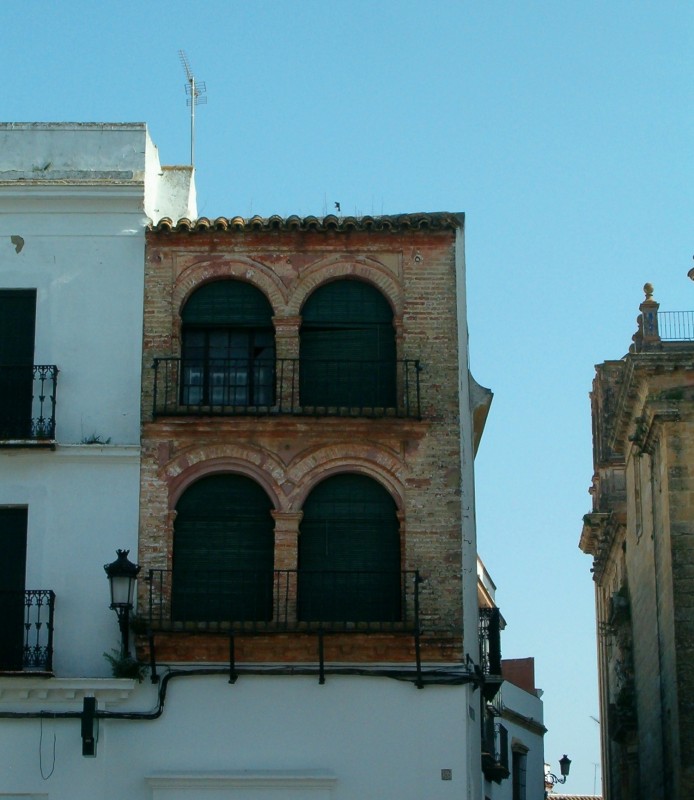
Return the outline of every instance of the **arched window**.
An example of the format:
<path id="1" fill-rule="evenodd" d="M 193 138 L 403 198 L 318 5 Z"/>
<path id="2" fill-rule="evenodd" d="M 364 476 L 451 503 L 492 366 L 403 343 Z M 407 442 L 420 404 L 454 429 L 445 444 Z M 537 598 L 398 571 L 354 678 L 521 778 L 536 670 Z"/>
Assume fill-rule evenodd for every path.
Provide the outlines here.
<path id="1" fill-rule="evenodd" d="M 273 405 L 275 390 L 275 361 L 273 313 L 269 302 L 263 293 L 250 284 L 232 279 L 205 284 L 191 295 L 182 312 L 182 374 L 181 401 L 183 405 L 237 407 Z"/>
<path id="2" fill-rule="evenodd" d="M 175 621 L 201 621 L 230 622 L 271 619 L 274 546 L 274 526 L 271 514 L 272 503 L 264 490 L 250 478 L 234 474 L 217 474 L 200 479 L 187 489 L 177 503 L 173 545 L 172 614 Z"/>
<path id="3" fill-rule="evenodd" d="M 344 279 L 320 286 L 309 296 L 302 310 L 302 324 L 300 334 L 300 392 L 302 406 L 388 408 L 396 405 L 396 351 L 392 309 L 384 296 L 373 286 L 357 280 Z"/>
<path id="4" fill-rule="evenodd" d="M 400 536 L 395 502 L 387 490 L 371 478 L 358 474 L 348 473 L 330 477 L 316 486 L 305 501 L 300 529 L 298 560 L 299 564 L 298 619 L 310 622 L 382 622 L 400 620 Z"/>

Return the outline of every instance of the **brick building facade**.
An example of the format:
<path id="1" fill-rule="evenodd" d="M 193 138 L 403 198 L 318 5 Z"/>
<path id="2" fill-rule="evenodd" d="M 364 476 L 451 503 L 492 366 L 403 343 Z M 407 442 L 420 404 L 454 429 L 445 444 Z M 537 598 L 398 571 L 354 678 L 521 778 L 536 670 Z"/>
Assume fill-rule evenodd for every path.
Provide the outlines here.
<path id="1" fill-rule="evenodd" d="M 189 487 L 212 475 L 241 475 L 258 485 L 269 499 L 273 542 L 269 562 L 275 570 L 271 624 L 256 626 L 251 618 L 239 627 L 235 653 L 238 661 L 315 662 L 316 638 L 305 632 L 312 621 L 334 630 L 324 643 L 326 662 L 415 662 L 415 645 L 410 628 L 416 595 L 422 661 L 453 664 L 463 662 L 463 513 L 471 498 L 462 497 L 461 459 L 472 455 L 461 450 L 459 374 L 467 380 L 467 366 L 459 348 L 456 238 L 463 220 L 455 215 L 437 214 L 358 220 L 241 219 L 171 223 L 164 219 L 149 234 L 145 285 L 140 563 L 158 571 L 153 579 L 161 589 L 155 613 L 170 614 L 170 577 L 177 570 L 174 540 L 178 503 Z M 366 612 L 368 619 L 318 620 L 297 619 L 298 581 L 300 542 L 304 504 L 318 484 L 341 475 L 358 476 L 390 499 L 397 540 L 390 564 L 401 573 L 395 591 L 402 606 L 391 620 Z M 188 661 L 226 660 L 229 646 L 206 619 L 179 625 L 171 616 L 155 637 L 158 658 Z M 257 291 L 268 304 L 267 321 L 195 320 L 188 310 L 201 293 L 244 290 L 253 287 L 251 300 L 223 300 L 225 304 L 255 303 Z M 318 320 L 315 334 L 301 316 L 309 300 L 328 286 L 328 316 L 345 316 L 334 324 Z M 333 568 L 368 572 L 384 554 L 346 554 Z M 211 354 L 187 351 L 186 336 L 204 336 L 206 325 L 223 344 Z M 382 297 L 387 316 L 383 323 L 347 319 L 372 301 Z M 302 351 L 311 335 L 331 338 L 317 361 Z M 248 349 L 248 337 L 269 326 L 269 339 Z M 343 301 L 340 293 L 365 287 L 367 294 Z M 338 592 L 369 592 L 363 586 L 340 586 Z M 367 328 L 381 326 L 375 343 Z M 197 368 L 208 374 L 189 378 Z M 271 376 L 261 387 L 263 370 Z M 480 392 L 482 409 L 489 403 Z"/>
<path id="2" fill-rule="evenodd" d="M 492 396 L 468 374 L 463 215 L 440 213 L 368 218 L 161 219 L 148 233 L 145 271 L 140 526 L 138 560 L 141 566 L 137 648 L 157 672 L 170 668 L 229 675 L 237 698 L 260 696 L 252 716 L 243 718 L 265 743 L 281 732 L 265 721 L 277 712 L 260 685 L 281 691 L 286 733 L 303 738 L 308 718 L 315 717 L 315 730 L 330 725 L 330 737 L 321 736 L 315 757 L 338 781 L 334 797 L 367 796 L 383 780 L 380 796 L 444 796 L 450 779 L 471 799 L 484 793 L 481 750 L 482 683 L 498 686 L 501 676 L 484 675 L 477 597 L 473 462 Z M 268 746 L 264 764 L 282 764 L 288 758 L 283 746 Z M 369 712 L 368 726 L 349 719 L 362 707 Z M 375 720 L 392 720 L 386 742 Z M 439 735 L 414 738 L 411 733 L 435 730 Z"/>
<path id="3" fill-rule="evenodd" d="M 607 361 L 597 366 L 591 399 L 593 422 L 594 474 L 592 483 L 593 511 L 585 516 L 579 547 L 593 558 L 597 620 L 604 786 L 606 800 L 673 798 L 683 799 L 694 796 L 694 731 L 692 724 L 694 641 L 694 349 L 690 315 L 683 312 L 659 312 L 650 284 L 645 285 L 646 300 L 640 306 L 639 328 L 629 353 L 618 361 Z"/>

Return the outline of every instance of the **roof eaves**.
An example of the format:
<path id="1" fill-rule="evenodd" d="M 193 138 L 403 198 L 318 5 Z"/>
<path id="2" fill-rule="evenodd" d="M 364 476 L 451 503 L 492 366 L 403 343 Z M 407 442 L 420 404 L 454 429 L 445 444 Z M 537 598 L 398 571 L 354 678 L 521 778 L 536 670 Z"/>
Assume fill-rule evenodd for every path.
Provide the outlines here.
<path id="1" fill-rule="evenodd" d="M 365 231 L 389 232 L 455 230 L 464 226 L 464 213 L 435 212 L 434 213 L 414 213 L 395 215 L 356 217 L 352 216 L 340 217 L 329 215 L 322 218 L 314 216 L 301 217 L 294 215 L 284 218 L 276 214 L 266 218 L 257 215 L 250 218 L 237 216 L 229 218 L 219 217 L 213 220 L 203 217 L 193 220 L 184 217 L 175 222 L 168 216 L 151 225 L 149 230 L 160 233 L 197 233 L 209 231 L 223 231 L 236 233 L 278 231 L 348 232 Z"/>

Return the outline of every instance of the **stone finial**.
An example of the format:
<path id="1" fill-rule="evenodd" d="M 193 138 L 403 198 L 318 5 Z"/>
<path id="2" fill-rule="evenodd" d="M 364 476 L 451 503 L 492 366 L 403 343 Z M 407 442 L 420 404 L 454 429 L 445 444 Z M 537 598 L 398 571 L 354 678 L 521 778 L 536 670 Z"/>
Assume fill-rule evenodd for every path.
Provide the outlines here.
<path id="1" fill-rule="evenodd" d="M 643 289 L 645 296 L 645 300 L 640 304 L 639 309 L 641 313 L 638 318 L 638 330 L 636 335 L 632 338 L 636 347 L 636 351 L 639 351 L 643 346 L 660 342 L 658 326 L 658 315 L 659 303 L 653 299 L 654 286 L 650 283 L 645 283 Z"/>

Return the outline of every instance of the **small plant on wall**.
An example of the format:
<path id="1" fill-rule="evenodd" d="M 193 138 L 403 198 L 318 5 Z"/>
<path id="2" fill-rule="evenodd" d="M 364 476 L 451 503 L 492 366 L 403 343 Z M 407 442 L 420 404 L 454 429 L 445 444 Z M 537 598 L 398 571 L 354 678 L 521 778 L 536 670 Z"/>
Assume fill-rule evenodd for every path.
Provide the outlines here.
<path id="1" fill-rule="evenodd" d="M 111 666 L 113 677 L 133 679 L 141 683 L 145 678 L 148 668 L 146 664 L 131 656 L 123 656 L 120 651 L 116 649 L 112 649 L 111 653 L 104 653 L 104 658 L 108 661 Z"/>

